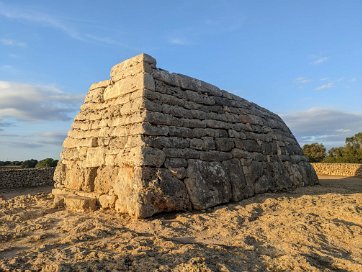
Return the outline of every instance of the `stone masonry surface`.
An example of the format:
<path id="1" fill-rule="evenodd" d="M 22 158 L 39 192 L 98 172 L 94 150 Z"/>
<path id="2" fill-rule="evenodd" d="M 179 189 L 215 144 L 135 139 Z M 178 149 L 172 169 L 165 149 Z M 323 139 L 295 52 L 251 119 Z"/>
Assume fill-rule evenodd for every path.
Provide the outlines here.
<path id="1" fill-rule="evenodd" d="M 261 193 L 288 189 L 300 186 L 313 185 L 318 182 L 316 174 L 304 155 L 294 136 L 279 116 L 257 105 L 210 84 L 187 76 L 172 73 L 156 68 L 156 60 L 148 55 L 142 54 L 116 65 L 111 69 L 110 80 L 95 83 L 91 86 L 82 106 L 63 145 L 63 150 L 54 177 L 56 183 L 53 191 L 56 203 L 65 205 L 72 210 L 72 205 L 83 206 L 90 210 L 97 207 L 92 204 L 95 200 L 98 207 L 111 208 L 138 218 L 145 218 L 157 213 L 181 210 L 202 210 L 219 204 L 240 200 Z"/>
<path id="2" fill-rule="evenodd" d="M 354 176 L 358 177 L 362 177 L 362 164 L 352 163 L 312 163 L 312 165 L 318 175 L 324 175 L 353 177 Z"/>
<path id="3" fill-rule="evenodd" d="M 35 168 L 36 169 L 16 169 L 0 170 L 0 189 L 20 188 L 23 187 L 33 187 L 47 185 L 54 185 L 53 177 L 55 168 L 43 168 L 39 169 Z"/>

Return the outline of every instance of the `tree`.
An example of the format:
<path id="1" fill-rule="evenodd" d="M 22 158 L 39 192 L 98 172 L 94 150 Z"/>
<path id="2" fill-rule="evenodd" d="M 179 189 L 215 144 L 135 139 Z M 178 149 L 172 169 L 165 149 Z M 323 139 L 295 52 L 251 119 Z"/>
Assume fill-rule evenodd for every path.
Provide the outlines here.
<path id="1" fill-rule="evenodd" d="M 57 165 L 58 161 L 59 160 L 55 160 L 51 158 L 47 158 L 45 159 L 40 161 L 36 164 L 36 168 L 40 168 L 55 167 Z"/>
<path id="2" fill-rule="evenodd" d="M 23 161 L 22 166 L 21 164 L 22 168 L 33 168 L 37 165 L 38 161 L 34 159 L 29 159 L 31 160 L 27 160 Z"/>
<path id="3" fill-rule="evenodd" d="M 313 144 L 307 144 L 303 146 L 303 151 L 305 155 L 306 156 L 307 156 L 310 162 L 319 162 L 323 160 L 326 156 L 326 149 L 323 144 L 315 143 L 311 143 Z"/>
<path id="4" fill-rule="evenodd" d="M 324 160 L 324 162 L 348 163 L 362 163 L 362 132 L 360 132 L 351 137 L 347 137 L 345 141 L 345 146 L 343 147 L 331 148 L 328 153 L 328 155 Z"/>
<path id="5" fill-rule="evenodd" d="M 344 147 L 348 147 L 352 149 L 361 149 L 362 147 L 362 132 L 360 132 L 351 137 L 347 137 L 346 140 L 346 146 Z"/>

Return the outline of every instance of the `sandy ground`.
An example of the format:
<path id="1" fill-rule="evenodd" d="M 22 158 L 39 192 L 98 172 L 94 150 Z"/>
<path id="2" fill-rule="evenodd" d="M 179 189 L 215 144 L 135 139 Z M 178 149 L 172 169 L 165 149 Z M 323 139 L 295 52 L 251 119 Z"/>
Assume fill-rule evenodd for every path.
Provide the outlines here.
<path id="1" fill-rule="evenodd" d="M 52 200 L 49 187 L 19 191 L 2 191 L 0 195 L 6 199 L 0 201 L 0 271 L 95 271 L 362 271 L 362 179 L 321 177 L 321 186 L 301 188 L 289 193 L 266 194 L 236 203 L 221 206 L 202 212 L 171 214 L 165 214 L 146 220 L 134 220 L 125 215 L 120 215 L 107 210 L 84 214 L 52 208 Z"/>

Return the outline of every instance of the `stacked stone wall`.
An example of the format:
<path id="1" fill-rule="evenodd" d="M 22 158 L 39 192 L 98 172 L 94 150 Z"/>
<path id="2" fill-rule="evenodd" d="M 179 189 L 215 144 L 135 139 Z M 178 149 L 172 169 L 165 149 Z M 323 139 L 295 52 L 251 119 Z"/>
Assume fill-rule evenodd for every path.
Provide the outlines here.
<path id="1" fill-rule="evenodd" d="M 55 168 L 44 168 L 40 169 L 34 168 L 36 169 L 10 169 L 4 170 L 3 168 L 0 172 L 0 189 L 7 189 L 27 187 L 34 187 L 46 185 L 54 185 L 53 177 Z"/>
<path id="2" fill-rule="evenodd" d="M 143 142 L 140 136 L 143 132 L 143 121 L 146 115 L 143 99 L 143 93 L 147 80 L 147 71 L 151 71 L 152 67 L 144 58 L 137 58 L 121 63 L 113 67 L 111 73 L 111 79 L 93 84 L 90 88 L 79 113 L 76 117 L 73 124 L 63 145 L 63 151 L 61 155 L 61 160 L 55 173 L 56 187 L 68 191 L 63 193 L 85 192 L 99 200 L 104 207 L 114 208 L 116 198 L 118 202 L 128 201 L 117 205 L 119 211 L 127 212 L 127 205 L 131 211 L 136 201 L 136 196 L 133 196 L 135 186 L 140 186 L 136 181 L 141 179 L 142 151 Z"/>
<path id="3" fill-rule="evenodd" d="M 112 67 L 110 80 L 100 82 L 92 85 L 64 143 L 60 162 L 55 173 L 56 189 L 52 191 L 57 196 L 68 195 L 84 196 L 97 199 L 98 205 L 104 208 L 114 208 L 118 211 L 128 213 L 137 217 L 147 217 L 156 213 L 179 210 L 204 209 L 223 203 L 240 200 L 258 193 L 281 190 L 302 186 L 315 184 L 317 179 L 314 171 L 303 154 L 295 138 L 279 116 L 265 109 L 205 82 L 179 74 L 173 74 L 161 69 L 156 68 L 156 62 L 152 57 L 143 54 Z M 67 202 L 80 203 L 78 198 Z"/>
<path id="4" fill-rule="evenodd" d="M 318 175 L 342 176 L 351 177 L 355 176 L 358 177 L 362 177 L 362 164 L 350 163 L 312 163 L 312 165 L 314 169 Z"/>

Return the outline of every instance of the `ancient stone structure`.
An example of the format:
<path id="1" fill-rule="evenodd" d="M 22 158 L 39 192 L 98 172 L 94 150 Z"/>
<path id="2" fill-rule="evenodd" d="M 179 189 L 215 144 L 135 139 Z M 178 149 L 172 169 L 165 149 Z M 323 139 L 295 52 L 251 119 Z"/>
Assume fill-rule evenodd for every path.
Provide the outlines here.
<path id="1" fill-rule="evenodd" d="M 46 185 L 54 185 L 53 178 L 55 168 L 35 168 L 33 169 L 9 169 L 5 170 L 5 169 L 0 170 L 0 189 L 20 188 L 25 187 L 34 187 Z"/>
<path id="2" fill-rule="evenodd" d="M 304 156 L 295 138 L 279 116 L 257 105 L 200 80 L 156 68 L 156 60 L 144 53 L 114 66 L 111 71 L 110 79 L 92 85 L 64 143 L 64 148 L 55 175 L 56 187 L 53 191 L 59 204 L 65 198 L 65 204 L 71 208 L 92 209 L 96 208 L 95 201 L 102 208 L 114 208 L 120 212 L 143 218 L 162 212 L 197 209 L 201 210 L 220 204 L 243 199 L 259 193 L 281 190 L 318 183 L 316 174 Z"/>
<path id="3" fill-rule="evenodd" d="M 362 164 L 354 163 L 312 163 L 312 165 L 318 175 L 326 175 L 337 176 L 354 177 L 352 176 L 358 177 L 362 177 Z"/>

